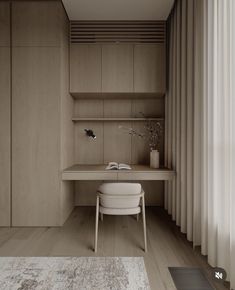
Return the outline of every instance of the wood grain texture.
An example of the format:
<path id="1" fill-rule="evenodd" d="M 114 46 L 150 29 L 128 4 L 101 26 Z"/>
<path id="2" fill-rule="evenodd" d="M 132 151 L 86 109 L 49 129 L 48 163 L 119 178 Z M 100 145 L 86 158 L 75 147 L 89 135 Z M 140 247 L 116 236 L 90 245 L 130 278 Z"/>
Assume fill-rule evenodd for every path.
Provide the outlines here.
<path id="1" fill-rule="evenodd" d="M 61 19 L 60 15 L 62 7 L 61 3 L 56 1 L 13 1 L 12 6 L 12 32 L 13 46 L 60 46 L 61 38 Z"/>
<path id="2" fill-rule="evenodd" d="M 0 4 L 0 42 L 0 46 L 10 46 L 10 5 L 8 1 L 5 2 L 1 1 Z"/>
<path id="3" fill-rule="evenodd" d="M 75 182 L 75 190 L 76 196 L 75 205 L 88 206 L 93 205 L 93 207 L 96 203 L 97 189 L 102 183 L 103 182 L 99 180 L 97 181 L 92 181 L 88 180 L 90 181 L 79 181 Z"/>
<path id="4" fill-rule="evenodd" d="M 104 162 L 105 164 L 111 161 L 126 163 L 131 163 L 131 136 L 121 129 L 119 127 L 120 125 L 127 128 L 131 127 L 131 122 L 104 122 Z M 121 117 L 131 115 L 131 102 L 128 100 L 104 100 L 104 116 L 108 117 L 119 116 Z"/>
<path id="5" fill-rule="evenodd" d="M 164 118 L 165 116 L 165 99 L 163 98 L 161 99 L 137 99 L 132 101 L 132 117 L 143 117 L 141 113 L 139 112 L 141 112 L 147 117 L 159 117 Z"/>
<path id="6" fill-rule="evenodd" d="M 159 180 L 172 180 L 175 175 L 175 171 L 165 168 L 155 169 L 151 168 L 147 165 L 131 165 L 131 170 L 106 170 L 106 165 L 82 165 L 76 164 L 63 170 L 62 175 L 62 180 L 91 180 L 89 181 L 97 180 L 111 180 L 115 181 L 119 180 L 124 181 L 124 180 L 128 181 L 137 180 L 150 180 L 154 181 Z"/>
<path id="7" fill-rule="evenodd" d="M 60 158 L 60 170 L 72 165 L 74 161 L 75 152 L 74 151 L 74 124 L 70 121 L 73 115 L 74 105 L 74 101 L 69 92 L 69 22 L 66 15 L 64 11 L 61 6 L 60 20 L 61 18 L 61 36 L 60 59 L 60 96 L 61 100 L 60 107 L 61 105 L 60 112 L 60 156 L 57 157 Z M 60 184 L 60 226 L 64 223 L 70 214 L 74 207 L 74 183 L 60 180 Z"/>
<path id="8" fill-rule="evenodd" d="M 90 45 L 81 45 L 71 44 L 70 49 L 70 92 L 101 92 L 101 45 L 92 44 Z"/>
<path id="9" fill-rule="evenodd" d="M 131 162 L 131 137 L 128 133 L 124 132 L 120 129 L 119 130 L 120 123 L 118 122 L 105 122 L 104 125 L 104 164 L 113 161 L 120 163 L 126 163 L 130 164 Z M 131 127 L 131 123 L 129 122 L 122 122 L 122 126 L 127 127 L 127 128 Z"/>
<path id="10" fill-rule="evenodd" d="M 18 47 L 13 49 L 12 92 L 12 185 L 12 217 L 14 226 L 54 226 L 59 225 L 59 206 L 60 178 L 59 174 L 60 162 L 60 89 L 59 85 L 60 77 L 60 48 L 44 47 Z"/>
<path id="11" fill-rule="evenodd" d="M 128 99 L 126 100 L 119 99 L 111 100 L 105 99 L 104 102 L 104 117 L 107 118 L 116 118 L 114 117 L 122 118 L 126 118 L 131 117 L 132 103 L 132 101 Z"/>
<path id="12" fill-rule="evenodd" d="M 161 99 L 165 97 L 165 93 L 159 92 L 150 93 L 144 92 L 136 93 L 138 92 L 126 93 L 119 93 L 111 92 L 113 93 L 95 92 L 91 93 L 87 92 L 70 92 L 73 97 L 75 100 L 84 99 L 93 99 L 91 100 L 100 99 L 155 99 Z"/>
<path id="13" fill-rule="evenodd" d="M 103 100 L 93 100 L 87 99 L 89 100 L 83 99 L 81 100 L 77 100 L 75 101 L 74 110 L 74 116 L 81 117 L 103 117 L 104 112 L 103 105 Z"/>
<path id="14" fill-rule="evenodd" d="M 213 280 L 211 274 L 212 268 L 208 264 L 205 257 L 200 254 L 200 248 L 193 249 L 191 243 L 186 240 L 185 235 L 181 233 L 179 229 L 164 210 L 158 207 L 146 207 L 146 213 L 148 248 L 148 253 L 143 254 L 142 225 L 141 219 L 137 222 L 135 218 L 131 216 L 104 216 L 104 221 L 100 223 L 98 250 L 96 255 L 92 249 L 93 245 L 95 225 L 95 207 L 77 207 L 72 214 L 66 223 L 62 228 L 16 228 L 0 229 L 0 256 L 89 256 L 107 257 L 112 256 L 144 256 L 145 265 L 152 290 L 174 290 L 176 289 L 168 269 L 169 266 L 194 267 L 198 267 L 202 268 L 216 290 L 228 290 L 229 288 L 220 283 Z"/>
<path id="15" fill-rule="evenodd" d="M 147 118 L 149 119 L 143 118 L 130 118 L 126 117 L 122 118 L 117 117 L 111 118 L 113 117 L 104 118 L 94 117 L 96 118 L 90 117 L 92 118 L 87 117 L 89 118 L 84 117 L 86 118 L 73 117 L 72 120 L 74 122 L 86 121 L 87 122 L 93 121 L 102 122 L 107 122 L 116 121 L 120 122 L 125 121 L 139 122 L 154 121 L 164 121 L 164 119 L 162 118 Z"/>
<path id="16" fill-rule="evenodd" d="M 106 44 L 102 46 L 102 92 L 133 92 L 133 45 L 127 44 Z"/>
<path id="17" fill-rule="evenodd" d="M 10 199 L 11 201 L 10 192 L 10 187 L 11 182 L 10 178 L 11 156 L 10 150 L 11 146 L 11 107 L 10 84 L 10 47 L 0 47 L 0 89 L 0 151 L 0 174 L 1 178 L 0 187 L 0 226 L 10 226 L 10 216 L 11 212 L 10 207 Z"/>
<path id="18" fill-rule="evenodd" d="M 103 124 L 99 122 L 100 123 L 94 122 L 89 122 L 89 124 L 86 122 L 80 122 L 75 124 L 75 163 L 82 164 L 103 164 L 103 144 L 104 140 L 103 135 Z M 84 130 L 85 128 L 88 129 L 92 129 L 94 133 L 97 137 L 97 139 L 94 139 L 87 136 Z"/>
<path id="19" fill-rule="evenodd" d="M 165 61 L 166 63 L 165 48 L 165 44 L 136 44 L 134 47 L 134 92 L 165 92 L 166 72 L 166 68 Z"/>

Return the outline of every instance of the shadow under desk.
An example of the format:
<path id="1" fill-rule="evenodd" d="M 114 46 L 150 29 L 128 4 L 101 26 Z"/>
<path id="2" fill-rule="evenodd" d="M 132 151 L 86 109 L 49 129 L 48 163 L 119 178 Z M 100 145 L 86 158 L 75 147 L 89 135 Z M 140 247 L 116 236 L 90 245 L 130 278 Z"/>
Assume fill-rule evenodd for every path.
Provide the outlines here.
<path id="1" fill-rule="evenodd" d="M 107 165 L 74 165 L 62 171 L 62 180 L 111 180 L 115 181 L 116 180 L 122 181 L 129 180 L 127 181 L 136 180 L 172 180 L 175 175 L 175 171 L 171 169 L 165 168 L 153 169 L 146 165 L 131 165 L 132 170 L 107 170 L 105 169 Z"/>

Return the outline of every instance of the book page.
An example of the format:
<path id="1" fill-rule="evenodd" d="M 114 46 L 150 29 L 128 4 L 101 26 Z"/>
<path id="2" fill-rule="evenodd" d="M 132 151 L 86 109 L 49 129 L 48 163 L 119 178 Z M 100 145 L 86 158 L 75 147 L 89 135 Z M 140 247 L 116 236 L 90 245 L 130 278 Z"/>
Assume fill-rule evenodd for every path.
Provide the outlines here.
<path id="1" fill-rule="evenodd" d="M 119 166 L 118 167 L 118 163 L 114 162 L 109 162 L 109 163 L 106 168 L 106 170 L 115 170 L 116 169 L 117 170 Z"/>
<path id="2" fill-rule="evenodd" d="M 131 169 L 130 165 L 122 163 L 120 163 L 118 167 L 119 170 L 131 170 Z"/>

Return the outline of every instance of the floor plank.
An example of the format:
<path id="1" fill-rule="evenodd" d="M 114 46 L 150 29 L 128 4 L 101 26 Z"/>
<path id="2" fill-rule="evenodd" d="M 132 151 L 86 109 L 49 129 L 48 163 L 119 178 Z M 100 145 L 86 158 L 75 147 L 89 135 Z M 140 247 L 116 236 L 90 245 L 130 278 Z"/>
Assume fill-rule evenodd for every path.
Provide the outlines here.
<path id="1" fill-rule="evenodd" d="M 73 212 L 63 227 L 59 228 L 0 228 L 0 256 L 144 256 L 145 263 L 152 290 L 175 290 L 175 287 L 167 267 L 177 267 L 194 266 L 203 268 L 208 277 L 217 290 L 222 290 L 229 289 L 228 285 L 223 285 L 215 283 L 211 278 L 211 267 L 206 263 L 206 258 L 200 255 L 200 249 L 193 250 L 192 244 L 187 241 L 185 237 L 175 225 L 167 214 L 162 208 L 156 207 L 148 207 L 146 212 L 147 218 L 148 253 L 144 253 L 143 248 L 143 240 L 142 223 L 141 219 L 137 222 L 134 216 L 104 216 L 104 221 L 99 223 L 99 230 L 98 251 L 96 255 L 93 251 L 94 230 L 95 218 L 95 207 L 77 207 Z"/>

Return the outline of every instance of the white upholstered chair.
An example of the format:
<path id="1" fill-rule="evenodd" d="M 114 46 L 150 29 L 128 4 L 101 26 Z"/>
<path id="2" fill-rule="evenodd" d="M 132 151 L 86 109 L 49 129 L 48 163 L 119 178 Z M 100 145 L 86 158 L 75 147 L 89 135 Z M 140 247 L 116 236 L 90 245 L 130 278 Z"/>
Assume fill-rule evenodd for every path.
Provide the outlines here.
<path id="1" fill-rule="evenodd" d="M 146 253 L 147 251 L 146 224 L 145 211 L 145 206 L 144 191 L 139 183 L 103 183 L 99 188 L 97 192 L 96 214 L 95 233 L 95 252 L 97 252 L 98 232 L 99 213 L 101 214 L 101 218 L 103 221 L 103 215 L 137 215 L 137 219 L 138 221 L 138 216 L 141 211 L 140 203 L 142 207 L 143 224 L 144 240 L 144 248 Z"/>

